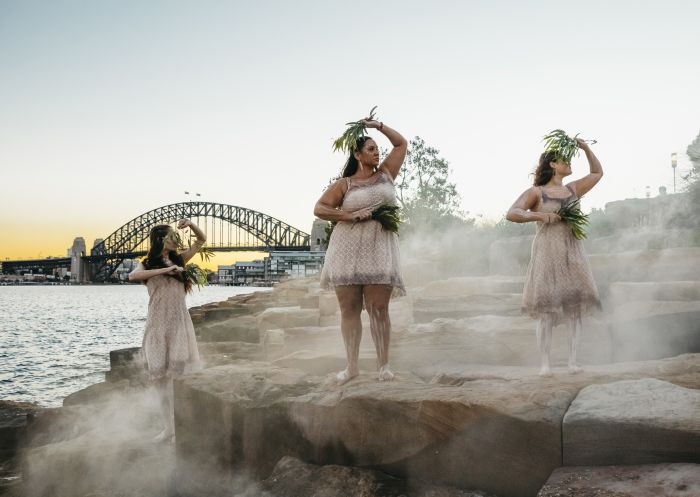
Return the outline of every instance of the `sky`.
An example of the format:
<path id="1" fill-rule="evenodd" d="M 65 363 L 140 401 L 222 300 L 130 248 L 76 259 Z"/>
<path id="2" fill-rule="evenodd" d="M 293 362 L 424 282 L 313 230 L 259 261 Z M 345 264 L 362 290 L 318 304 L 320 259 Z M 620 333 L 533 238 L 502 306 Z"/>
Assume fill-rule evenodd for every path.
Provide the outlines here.
<path id="1" fill-rule="evenodd" d="M 684 150 L 700 132 L 700 34 L 700 2 L 692 1 L 399 1 L 263 1 L 0 1 L 0 223 L 0 260 L 64 255 L 75 237 L 104 238 L 131 219 L 158 206 L 185 200 L 184 190 L 200 193 L 203 200 L 242 206 L 264 212 L 308 232 L 312 225 L 314 204 L 345 158 L 331 150 L 332 140 L 343 132 L 345 122 L 363 117 L 376 104 L 379 119 L 409 138 L 420 136 L 450 162 L 464 210 L 485 220 L 499 220 L 521 192 L 528 188 L 544 134 L 557 127 L 599 141 L 593 148 L 603 165 L 606 176 L 584 201 L 584 210 L 618 199 L 644 196 L 648 185 L 653 195 L 662 184 L 672 190 L 671 153 L 678 152 L 680 172 L 691 167 Z M 574 179 L 588 172 L 583 155 L 573 162 Z M 250 258 L 250 254 L 217 255 L 218 264 Z M 385 138 L 373 131 L 380 145 L 389 146 Z"/>

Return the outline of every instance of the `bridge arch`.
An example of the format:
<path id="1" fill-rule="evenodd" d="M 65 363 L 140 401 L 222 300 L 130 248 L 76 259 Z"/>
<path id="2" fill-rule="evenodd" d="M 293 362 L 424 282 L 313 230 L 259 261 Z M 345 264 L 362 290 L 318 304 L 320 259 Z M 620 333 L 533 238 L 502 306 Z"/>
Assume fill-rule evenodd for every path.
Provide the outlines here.
<path id="1" fill-rule="evenodd" d="M 147 212 L 125 223 L 92 249 L 88 260 L 96 265 L 94 280 L 103 281 L 108 279 L 124 259 L 132 258 L 141 254 L 137 249 L 148 237 L 151 228 L 157 224 L 171 224 L 182 218 L 206 218 L 222 220 L 240 228 L 249 233 L 261 243 L 257 246 L 225 247 L 212 247 L 213 250 L 244 250 L 259 251 L 282 250 L 309 250 L 309 234 L 271 216 L 248 208 L 218 203 L 196 201 L 198 202 L 184 202 L 166 205 Z"/>

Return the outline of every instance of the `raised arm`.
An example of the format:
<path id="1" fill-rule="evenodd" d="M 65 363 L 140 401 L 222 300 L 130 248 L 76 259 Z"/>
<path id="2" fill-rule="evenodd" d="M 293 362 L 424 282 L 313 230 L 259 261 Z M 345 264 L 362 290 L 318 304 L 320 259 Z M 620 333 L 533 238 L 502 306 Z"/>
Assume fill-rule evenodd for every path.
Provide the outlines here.
<path id="1" fill-rule="evenodd" d="M 391 175 L 394 180 L 398 175 L 405 158 L 407 152 L 408 142 L 401 134 L 381 122 L 364 120 L 366 127 L 377 129 L 387 137 L 391 143 L 393 147 L 382 163 L 380 164 L 379 169 Z"/>
<path id="2" fill-rule="evenodd" d="M 506 219 L 511 222 L 524 223 L 536 221 L 540 221 L 548 223 L 559 221 L 560 217 L 555 213 L 533 212 L 532 210 L 537 204 L 539 195 L 536 187 L 531 187 L 520 195 L 520 196 L 511 207 L 506 214 Z"/>
<path id="3" fill-rule="evenodd" d="M 314 215 L 319 218 L 328 221 L 362 221 L 371 218 L 371 211 L 367 210 L 363 210 L 355 212 L 344 211 L 340 209 L 345 194 L 347 190 L 347 183 L 345 178 L 341 178 L 328 187 L 316 203 L 314 210 Z"/>
<path id="4" fill-rule="evenodd" d="M 585 152 L 590 168 L 590 173 L 581 179 L 571 182 L 569 185 L 573 187 L 575 192 L 578 197 L 581 197 L 591 190 L 600 180 L 603 175 L 602 165 L 585 141 L 577 139 L 578 147 Z"/>
<path id="5" fill-rule="evenodd" d="M 178 222 L 178 229 L 182 229 L 188 227 L 194 232 L 196 239 L 191 246 L 180 254 L 182 256 L 184 263 L 187 263 L 199 250 L 206 242 L 206 236 L 198 226 L 189 219 L 183 219 Z"/>

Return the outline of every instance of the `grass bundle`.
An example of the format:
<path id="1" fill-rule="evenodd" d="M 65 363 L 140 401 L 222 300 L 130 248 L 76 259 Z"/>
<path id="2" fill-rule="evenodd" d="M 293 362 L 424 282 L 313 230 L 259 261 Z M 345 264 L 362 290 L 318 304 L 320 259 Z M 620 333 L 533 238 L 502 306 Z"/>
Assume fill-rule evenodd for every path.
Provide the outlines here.
<path id="1" fill-rule="evenodd" d="M 196 284 L 199 289 L 207 284 L 207 273 L 196 264 L 187 264 L 184 269 L 183 276 L 191 281 L 194 286 Z"/>
<path id="2" fill-rule="evenodd" d="M 391 232 L 398 233 L 400 224 L 402 221 L 400 217 L 400 209 L 398 205 L 382 204 L 379 207 L 372 211 L 372 219 L 377 221 L 381 224 L 383 229 Z"/>
<path id="3" fill-rule="evenodd" d="M 361 137 L 365 135 L 366 128 L 362 120 L 358 121 L 345 123 L 348 127 L 340 137 L 333 142 L 333 151 L 340 151 L 346 153 L 351 153 L 356 150 L 357 140 Z M 375 112 L 377 105 L 370 110 L 368 120 L 376 120 Z"/>
<path id="4" fill-rule="evenodd" d="M 544 136 L 543 140 L 545 143 L 545 152 L 554 152 L 557 158 L 562 160 L 568 164 L 570 164 L 574 156 L 577 156 L 579 152 L 579 148 L 576 140 L 580 134 L 577 134 L 573 137 L 568 136 L 564 130 L 556 129 Z M 589 143 L 594 144 L 596 140 L 590 140 Z"/>
<path id="5" fill-rule="evenodd" d="M 398 205 L 382 204 L 379 207 L 372 211 L 372 219 L 378 221 L 384 230 L 390 231 L 398 234 L 399 227 L 402 222 L 400 215 L 400 209 Z M 332 233 L 339 221 L 329 221 L 326 226 L 325 229 L 326 238 L 324 240 L 324 244 L 328 246 Z"/>
<path id="6" fill-rule="evenodd" d="M 583 214 L 580 208 L 580 199 L 576 199 L 562 206 L 557 213 L 561 218 L 570 228 L 574 237 L 578 240 L 584 240 L 587 236 L 585 230 L 589 223 L 588 215 Z"/>

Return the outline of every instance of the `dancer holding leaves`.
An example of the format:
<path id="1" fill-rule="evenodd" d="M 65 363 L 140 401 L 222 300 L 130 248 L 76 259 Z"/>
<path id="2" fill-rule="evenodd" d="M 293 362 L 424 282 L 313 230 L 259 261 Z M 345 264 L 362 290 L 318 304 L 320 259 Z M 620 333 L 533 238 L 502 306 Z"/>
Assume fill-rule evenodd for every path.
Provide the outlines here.
<path id="1" fill-rule="evenodd" d="M 337 180 L 325 191 L 316 204 L 314 213 L 318 218 L 337 223 L 331 235 L 321 276 L 321 287 L 335 290 L 341 311 L 341 330 L 347 354 L 347 368 L 336 375 L 338 383 L 343 384 L 359 374 L 358 359 L 362 332 L 361 313 L 364 305 L 370 317 L 370 328 L 376 349 L 380 381 L 392 380 L 395 376 L 389 368 L 388 353 L 391 329 L 388 308 L 391 296 L 406 294 L 401 274 L 397 233 L 398 221 L 394 180 L 398 175 L 407 151 L 407 141 L 396 131 L 373 118 L 373 110 L 368 118 L 349 124 L 350 128 L 334 144 L 335 148 L 348 153 L 341 179 Z M 383 162 L 379 162 L 379 148 L 376 142 L 364 133 L 366 128 L 376 129 L 388 138 L 393 147 Z"/>
<path id="2" fill-rule="evenodd" d="M 156 437 L 156 441 L 166 441 L 174 437 L 174 427 L 172 397 L 172 378 L 200 368 L 200 362 L 193 325 L 185 301 L 186 294 L 191 291 L 193 283 L 197 283 L 185 268 L 188 261 L 198 253 L 207 253 L 203 248 L 207 236 L 193 223 L 187 219 L 178 221 L 178 229 L 190 228 L 196 236 L 196 240 L 189 248 L 184 249 L 177 232 L 169 225 L 158 225 L 150 230 L 150 247 L 147 255 L 129 275 L 129 281 L 142 282 L 147 286 L 149 297 L 148 313 L 142 347 L 149 375 L 158 392 L 164 424 L 164 430 Z"/>
<path id="3" fill-rule="evenodd" d="M 545 137 L 547 145 L 545 152 L 541 154 L 534 176 L 534 186 L 525 191 L 515 202 L 509 210 L 506 217 L 509 221 L 521 223 L 537 221 L 537 230 L 532 246 L 531 258 L 526 274 L 522 307 L 523 311 L 538 320 L 536 334 L 541 356 L 540 376 L 551 376 L 550 357 L 552 328 L 561 322 L 568 322 L 570 328 L 568 368 L 572 374 L 580 371 L 576 355 L 582 327 L 581 317 L 591 309 L 600 307 L 599 296 L 591 270 L 580 239 L 585 236 L 586 217 L 579 212 L 578 200 L 596 185 L 603 175 L 601 164 L 585 140 L 568 137 L 562 130 L 556 130 Z M 572 174 L 571 159 L 580 150 L 584 151 L 590 167 L 589 174 L 580 179 L 563 185 L 564 178 Z"/>

